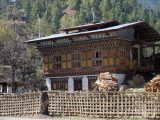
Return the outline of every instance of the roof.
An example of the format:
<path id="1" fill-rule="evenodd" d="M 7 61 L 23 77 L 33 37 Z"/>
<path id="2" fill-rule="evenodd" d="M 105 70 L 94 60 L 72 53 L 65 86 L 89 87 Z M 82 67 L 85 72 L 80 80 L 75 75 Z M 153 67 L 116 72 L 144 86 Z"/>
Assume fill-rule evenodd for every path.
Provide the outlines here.
<path id="1" fill-rule="evenodd" d="M 118 21 L 114 20 L 110 21 L 108 21 L 97 23 L 84 25 L 67 28 L 59 30 L 62 31 L 66 31 L 67 32 L 73 30 L 80 30 L 81 32 L 82 29 L 89 30 L 87 31 L 92 30 L 99 29 L 111 27 L 113 26 L 120 25 L 120 23 Z"/>
<path id="2" fill-rule="evenodd" d="M 140 40 L 155 41 L 159 41 L 160 39 L 160 34 L 148 24 L 144 21 L 140 21 L 138 22 L 128 23 L 115 26 L 107 28 L 100 29 L 96 30 L 81 32 L 76 33 L 72 33 L 66 34 L 67 33 L 56 34 L 49 36 L 39 38 L 31 40 L 25 41 L 27 43 L 34 43 L 44 41 L 51 41 L 59 39 L 68 38 L 83 36 L 88 35 L 102 33 L 107 33 L 121 30 L 122 29 L 131 28 L 135 28 L 137 32 L 140 32 L 141 33 L 140 38 Z"/>

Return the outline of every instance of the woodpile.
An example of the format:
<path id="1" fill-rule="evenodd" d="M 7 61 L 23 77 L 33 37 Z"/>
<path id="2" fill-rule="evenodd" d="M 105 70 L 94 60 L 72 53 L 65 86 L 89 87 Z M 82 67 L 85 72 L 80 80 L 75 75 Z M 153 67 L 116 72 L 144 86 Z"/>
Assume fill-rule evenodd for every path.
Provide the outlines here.
<path id="1" fill-rule="evenodd" d="M 104 73 L 101 73 L 99 77 L 98 75 L 98 78 L 96 82 L 95 83 L 99 91 L 118 91 L 119 90 L 118 79 L 118 78 L 111 76 L 113 75 L 108 72 Z"/>
<path id="2" fill-rule="evenodd" d="M 144 87 L 145 91 L 154 92 L 159 92 L 160 90 L 160 75 L 157 75 L 157 76 L 153 78 L 150 82 L 146 83 Z"/>

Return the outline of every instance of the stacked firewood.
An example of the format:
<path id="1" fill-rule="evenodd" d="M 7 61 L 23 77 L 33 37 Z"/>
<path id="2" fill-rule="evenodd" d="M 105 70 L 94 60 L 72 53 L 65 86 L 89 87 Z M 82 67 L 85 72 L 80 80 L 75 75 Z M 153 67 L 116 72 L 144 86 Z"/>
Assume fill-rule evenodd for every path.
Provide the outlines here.
<path id="1" fill-rule="evenodd" d="M 98 75 L 98 78 L 96 82 L 95 83 L 99 91 L 118 91 L 119 90 L 118 79 L 118 78 L 111 76 L 113 75 L 108 72 L 104 73 L 101 73 L 99 77 Z"/>
<path id="2" fill-rule="evenodd" d="M 154 92 L 159 92 L 160 90 L 160 75 L 157 75 L 157 76 L 153 78 L 150 82 L 146 83 L 144 87 L 145 91 Z"/>

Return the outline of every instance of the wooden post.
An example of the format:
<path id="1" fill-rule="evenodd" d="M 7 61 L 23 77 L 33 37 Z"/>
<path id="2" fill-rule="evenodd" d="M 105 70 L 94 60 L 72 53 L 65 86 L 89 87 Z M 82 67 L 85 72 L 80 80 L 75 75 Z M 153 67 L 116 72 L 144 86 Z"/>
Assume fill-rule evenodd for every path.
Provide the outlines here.
<path id="1" fill-rule="evenodd" d="M 154 68 L 154 72 L 155 70 L 155 44 L 153 47 L 153 58 L 154 64 L 153 62 L 154 66 L 153 64 Z"/>
<path id="2" fill-rule="evenodd" d="M 140 44 L 140 69 L 142 69 L 142 53 L 143 55 L 142 48 L 142 44 L 140 42 L 139 46 Z"/>
<path id="3" fill-rule="evenodd" d="M 42 92 L 41 95 L 41 106 L 40 113 L 46 115 L 48 115 L 49 114 L 48 110 L 49 104 L 49 100 L 48 93 L 46 92 Z"/>

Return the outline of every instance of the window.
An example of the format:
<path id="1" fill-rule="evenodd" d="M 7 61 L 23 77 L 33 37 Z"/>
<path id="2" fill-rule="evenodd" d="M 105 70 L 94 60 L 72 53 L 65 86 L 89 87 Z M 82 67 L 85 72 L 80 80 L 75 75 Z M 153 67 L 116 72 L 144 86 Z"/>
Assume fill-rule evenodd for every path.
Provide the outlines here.
<path id="1" fill-rule="evenodd" d="M 103 64 L 104 66 L 108 66 L 108 56 L 109 58 L 108 53 L 108 49 L 104 49 L 103 52 Z"/>
<path id="2" fill-rule="evenodd" d="M 93 53 L 93 66 L 102 66 L 102 51 L 96 51 L 94 52 Z"/>
<path id="3" fill-rule="evenodd" d="M 119 59 L 121 67 L 123 66 L 124 67 L 128 66 L 127 57 L 126 53 L 127 53 L 125 49 L 120 49 L 119 53 L 120 61 Z"/>
<path id="4" fill-rule="evenodd" d="M 119 53 L 119 49 L 117 47 L 116 52 L 116 64 L 117 66 L 120 65 L 120 62 L 119 55 L 120 57 Z"/>
<path id="5" fill-rule="evenodd" d="M 56 78 L 58 79 L 54 78 L 56 79 L 51 79 L 52 85 L 52 90 L 68 90 L 68 79 L 66 78 Z"/>
<path id="6" fill-rule="evenodd" d="M 65 69 L 71 69 L 71 54 L 62 54 L 62 68 Z"/>
<path id="7" fill-rule="evenodd" d="M 108 61 L 110 66 L 113 65 L 111 66 L 115 65 L 114 59 L 115 61 L 114 56 L 114 49 L 112 48 L 107 49 L 109 50 L 109 51 L 108 55 L 109 54 L 108 58 L 109 56 Z"/>
<path id="8" fill-rule="evenodd" d="M 80 68 L 81 67 L 80 62 L 81 61 L 80 58 L 81 60 L 80 55 L 79 53 L 75 53 L 73 54 L 72 55 L 72 68 Z"/>
<path id="9" fill-rule="evenodd" d="M 53 58 L 53 65 L 54 69 L 61 69 L 61 56 L 59 55 L 55 56 Z"/>
<path id="10" fill-rule="evenodd" d="M 87 68 L 92 67 L 92 62 L 91 58 L 92 60 L 92 55 L 91 51 L 86 51 L 88 52 L 82 52 L 82 68 Z"/>
<path id="11" fill-rule="evenodd" d="M 53 62 L 52 55 L 45 55 L 44 58 L 44 71 L 52 71 L 53 69 Z"/>

